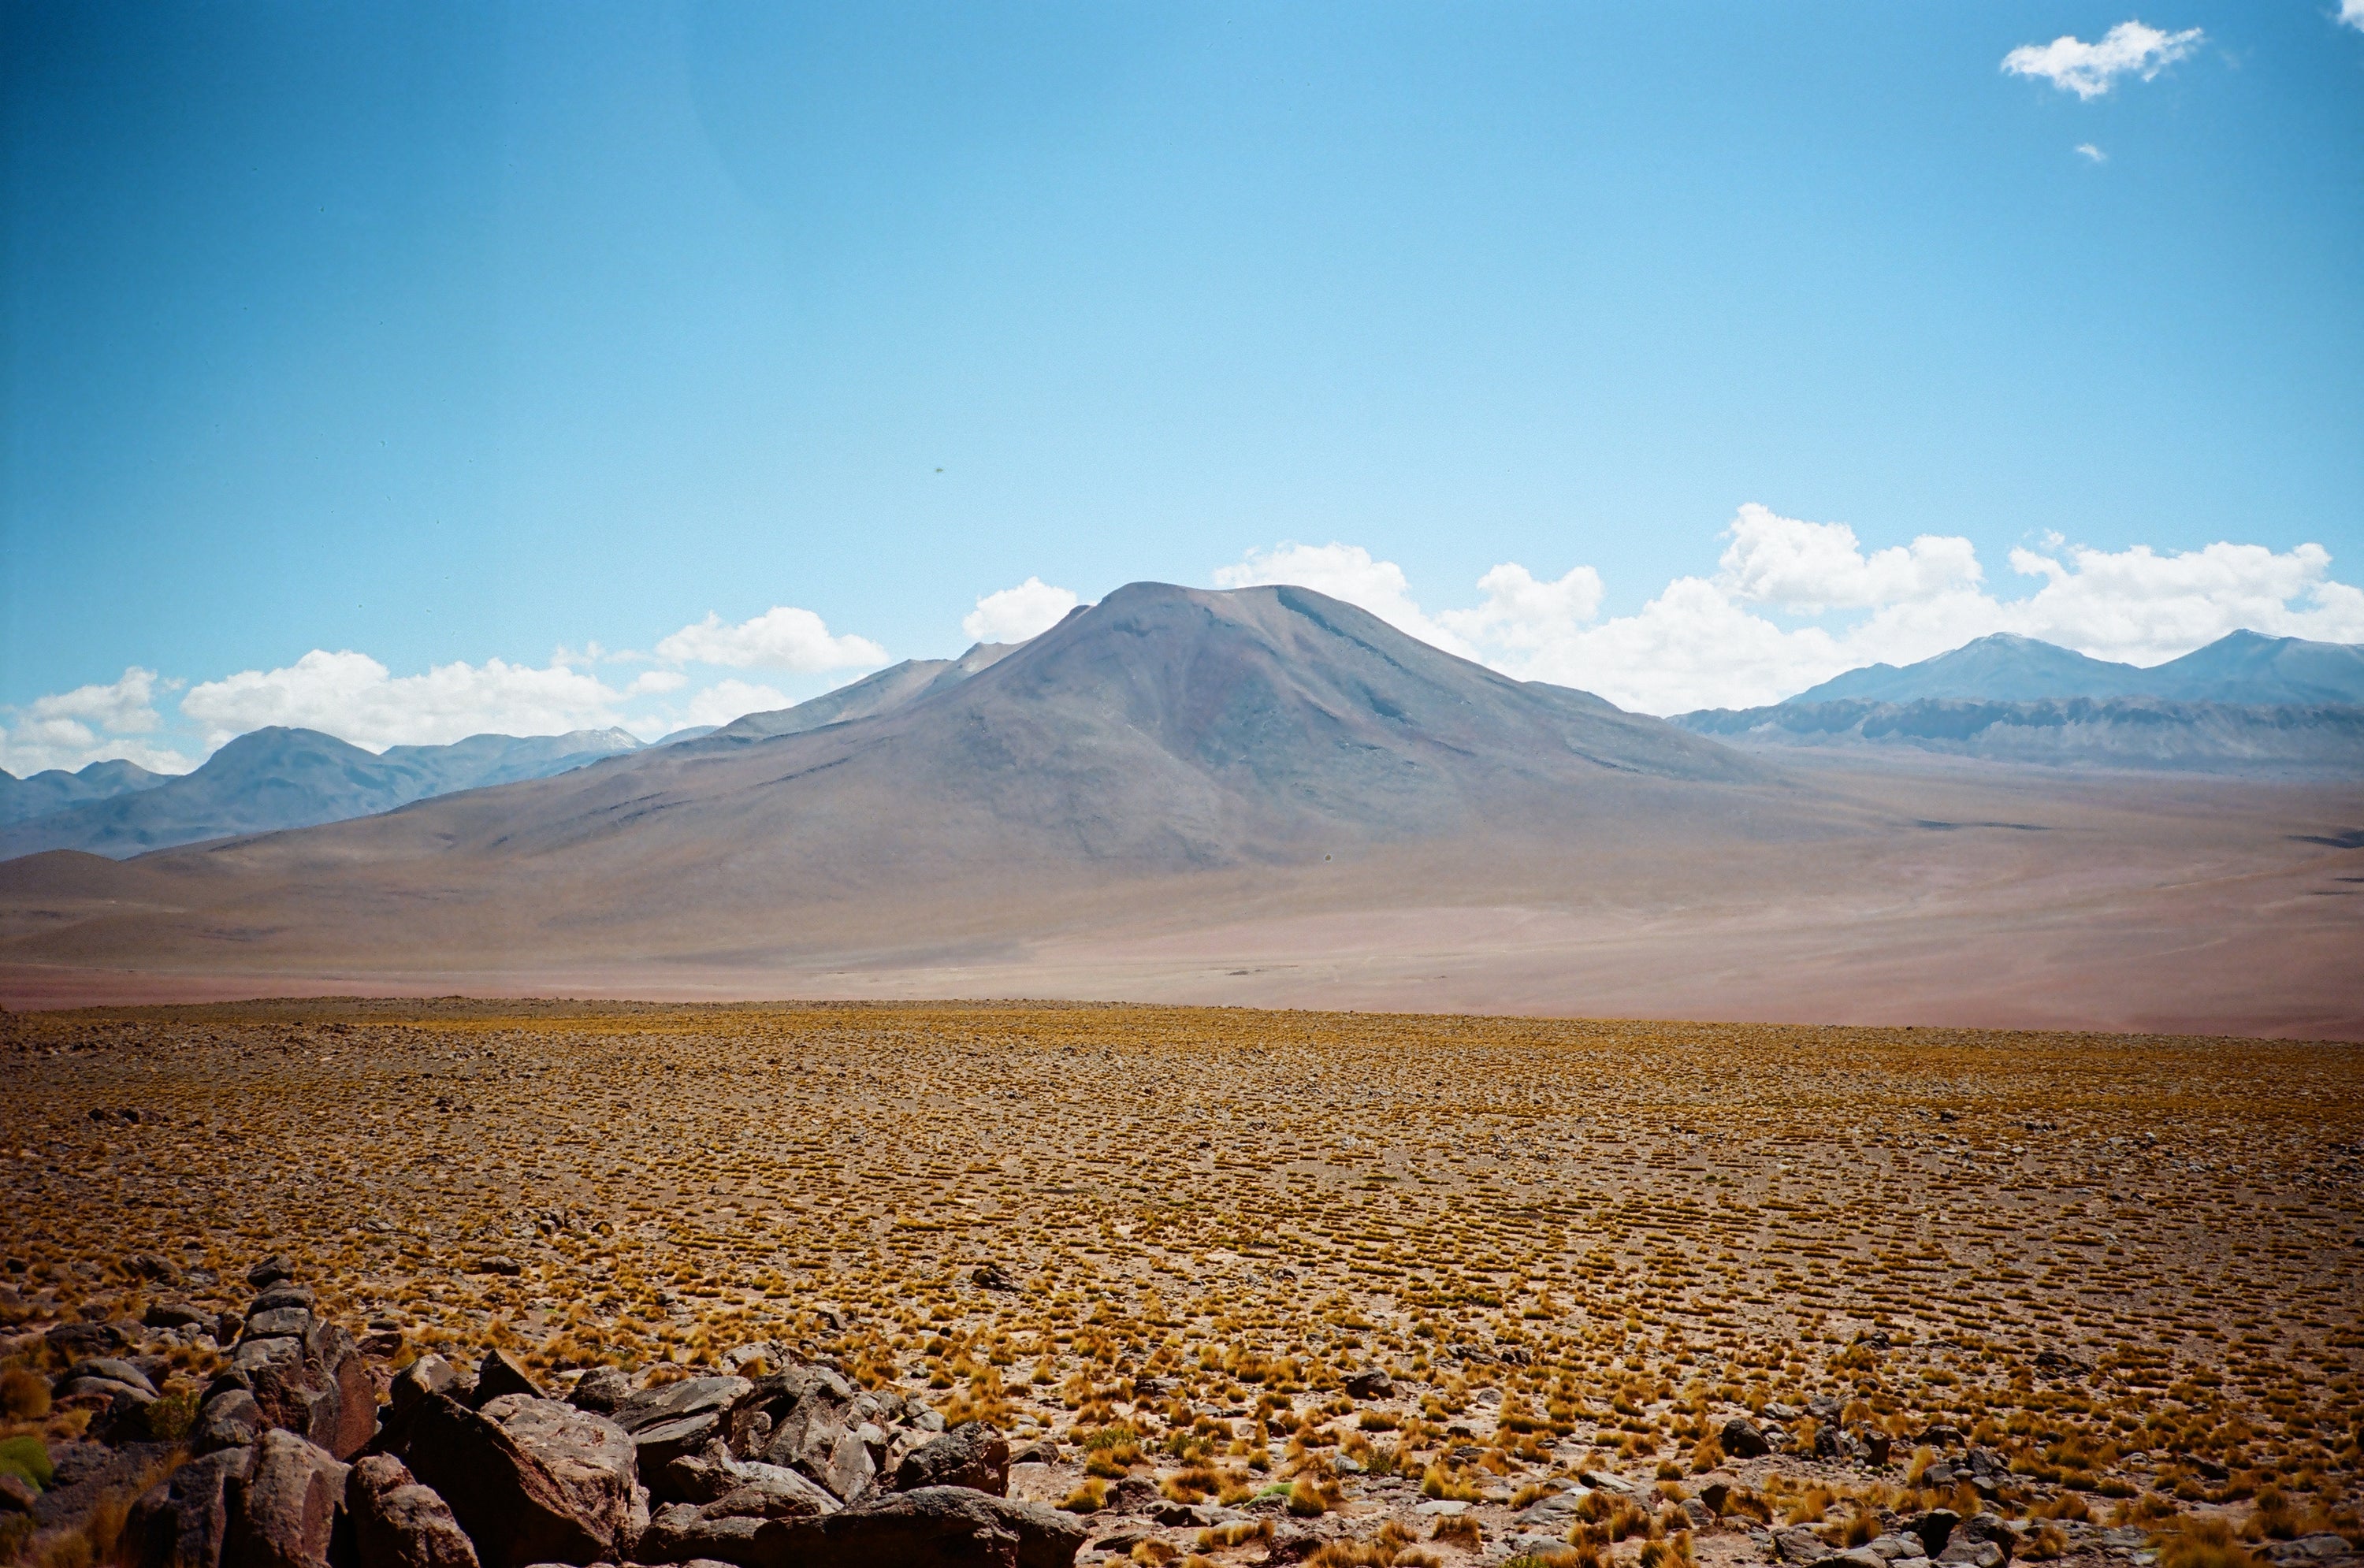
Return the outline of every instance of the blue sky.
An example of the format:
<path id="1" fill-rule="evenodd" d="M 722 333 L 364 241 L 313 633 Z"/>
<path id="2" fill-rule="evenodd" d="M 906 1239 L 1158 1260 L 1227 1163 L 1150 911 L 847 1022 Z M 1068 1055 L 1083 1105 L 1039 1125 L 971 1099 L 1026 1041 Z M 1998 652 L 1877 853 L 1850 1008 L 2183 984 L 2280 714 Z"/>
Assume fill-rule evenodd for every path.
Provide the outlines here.
<path id="1" fill-rule="evenodd" d="M 16 770 L 116 753 L 180 766 L 253 721 L 307 721 L 370 744 L 595 721 L 663 727 L 820 691 L 884 657 L 941 656 L 1139 577 L 1210 585 L 1286 575 L 1348 595 L 1463 652 L 1654 710 L 1775 697 L 1866 658 L 1919 656 L 1987 629 L 2020 629 L 2147 662 L 2238 626 L 2364 640 L 2364 26 L 2332 0 L 2055 4 L 1599 6 L 12 6 L 0 12 L 6 324 L 0 494 L 0 764 Z M 2012 50 L 2067 38 L 2077 47 L 2008 72 Z"/>

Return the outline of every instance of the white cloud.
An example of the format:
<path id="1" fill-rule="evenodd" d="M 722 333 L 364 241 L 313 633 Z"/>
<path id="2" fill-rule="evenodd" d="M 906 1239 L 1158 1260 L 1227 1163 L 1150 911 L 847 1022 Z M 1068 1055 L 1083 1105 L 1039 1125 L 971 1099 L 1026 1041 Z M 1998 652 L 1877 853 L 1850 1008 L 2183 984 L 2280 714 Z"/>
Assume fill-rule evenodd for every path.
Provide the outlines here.
<path id="1" fill-rule="evenodd" d="M 2342 0 L 2337 20 L 2346 25 L 2364 30 L 2364 0 Z"/>
<path id="2" fill-rule="evenodd" d="M 2074 150 L 2092 162 L 2097 164 L 2108 161 L 2108 154 L 2094 144 L 2089 142 L 2078 144 Z M 2364 0 L 2358 0 L 2358 4 L 2364 4 Z"/>
<path id="3" fill-rule="evenodd" d="M 392 677 L 385 665 L 362 652 L 313 650 L 288 668 L 244 672 L 192 687 L 180 705 L 182 713 L 204 728 L 208 749 L 259 727 L 280 725 L 319 729 L 374 751 L 395 744 L 441 744 L 480 732 L 533 735 L 613 725 L 624 695 L 593 675 L 560 666 L 535 668 L 492 659 L 478 666 L 456 662 L 414 676 Z"/>
<path id="4" fill-rule="evenodd" d="M 1814 523 L 1780 517 L 1759 504 L 1742 505 L 1727 533 L 1732 541 L 1719 561 L 1722 584 L 1739 598 L 1803 614 L 1818 614 L 1829 608 L 1860 608 L 1932 598 L 1951 589 L 1977 584 L 1982 573 L 1968 539 L 1951 536 L 1919 536 L 1908 546 L 1890 547 L 1866 558 L 1852 529 L 1844 523 Z"/>
<path id="5" fill-rule="evenodd" d="M 1055 625 L 1080 602 L 1076 594 L 1065 588 L 1043 584 L 1039 577 L 1030 576 L 1023 584 L 981 596 L 961 624 L 964 631 L 973 641 L 1000 643 L 1025 641 Z"/>
<path id="6" fill-rule="evenodd" d="M 2163 68 L 2192 53 L 2204 36 L 2199 28 L 2169 34 L 2133 20 L 2117 24 L 2097 42 L 2088 43 L 2066 34 L 2047 44 L 2020 46 L 2005 56 L 2001 68 L 2010 73 L 2042 79 L 2088 100 L 2107 93 L 2117 77 L 2132 73 L 2147 81 L 2156 77 Z"/>
<path id="7" fill-rule="evenodd" d="M 1321 547 L 1285 543 L 1268 550 L 1249 550 L 1240 562 L 1220 568 L 1212 574 L 1218 586 L 1229 589 L 1265 584 L 1288 584 L 1307 587 L 1359 606 L 1410 635 L 1465 657 L 1474 657 L 1474 649 L 1455 632 L 1427 617 L 1412 599 L 1405 575 L 1396 562 L 1375 560 L 1364 548 L 1333 542 Z"/>
<path id="8" fill-rule="evenodd" d="M 820 616 L 796 606 L 775 606 L 762 615 L 734 625 L 724 625 L 715 613 L 663 639 L 655 647 L 658 657 L 675 663 L 697 662 L 737 668 L 765 668 L 807 673 L 885 664 L 888 655 L 877 643 L 857 635 L 831 636 Z"/>
<path id="9" fill-rule="evenodd" d="M 1603 584 L 1589 566 L 1544 583 L 1517 562 L 1498 565 L 1479 579 L 1480 606 L 1430 615 L 1419 606 L 1400 569 L 1355 546 L 1296 552 L 1333 565 L 1332 581 L 1364 594 L 1357 601 L 1416 637 L 1423 627 L 1450 627 L 1450 643 L 1508 674 L 1589 689 L 1627 708 L 1657 714 L 1771 704 L 1867 662 L 1911 663 L 2000 630 L 2036 637 L 2098 657 L 2149 665 L 2183 653 L 2238 628 L 2347 643 L 2364 640 L 2364 591 L 2331 579 L 2329 553 L 2312 543 L 2284 552 L 2227 542 L 2166 555 L 2140 546 L 2115 552 L 2053 544 L 2010 552 L 2013 570 L 2037 585 L 2021 598 L 1990 594 L 1968 540 L 1935 535 L 1867 554 L 1845 525 L 1790 520 L 1754 504 L 1738 510 L 1715 576 L 1679 576 L 1634 614 L 1598 620 Z M 1272 578 L 1252 568 L 1291 554 L 1284 548 L 1214 574 L 1223 587 Z M 1278 577 L 1346 597 L 1306 571 Z"/>
<path id="10" fill-rule="evenodd" d="M 692 695 L 680 726 L 723 725 L 750 713 L 775 711 L 792 706 L 792 699 L 775 688 L 728 677 Z"/>
<path id="11" fill-rule="evenodd" d="M 133 666 L 114 683 L 87 684 L 66 693 L 43 695 L 14 711 L 14 721 L 0 730 L 0 767 L 21 777 L 52 768 L 76 770 L 96 760 L 125 759 L 159 773 L 184 773 L 192 764 L 176 751 L 146 740 L 161 722 L 153 699 L 162 683 L 155 672 Z"/>

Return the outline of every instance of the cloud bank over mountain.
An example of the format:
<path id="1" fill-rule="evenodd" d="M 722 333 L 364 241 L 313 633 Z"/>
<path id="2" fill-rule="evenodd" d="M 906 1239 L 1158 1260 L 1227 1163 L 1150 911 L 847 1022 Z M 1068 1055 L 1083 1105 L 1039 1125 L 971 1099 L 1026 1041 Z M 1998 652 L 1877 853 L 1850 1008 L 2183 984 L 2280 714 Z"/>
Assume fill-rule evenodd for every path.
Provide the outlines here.
<path id="1" fill-rule="evenodd" d="M 1767 705 L 1845 671 L 1873 662 L 1910 663 L 1997 631 L 2018 632 L 2108 660 L 2147 665 L 2179 656 L 2238 628 L 2336 642 L 2364 641 L 2364 591 L 2331 578 L 2329 552 L 2311 542 L 2285 551 L 2227 542 L 2163 555 L 2144 545 L 2112 552 L 2054 541 L 2009 552 L 2010 571 L 2033 591 L 1999 592 L 1967 538 L 1932 535 L 1867 553 L 1848 524 L 1795 519 L 1754 503 L 1738 508 L 1713 574 L 1678 577 L 1634 614 L 1601 618 L 1602 582 L 1582 564 L 1548 582 L 1516 562 L 1498 565 L 1479 579 L 1478 606 L 1433 611 L 1424 608 L 1400 567 L 1350 544 L 1275 546 L 1215 573 L 1220 586 L 1291 581 L 1355 603 L 1410 633 L 1519 677 L 1579 687 L 1627 707 L 1656 714 Z"/>
<path id="2" fill-rule="evenodd" d="M 1589 690 L 1629 709 L 1656 714 L 1766 706 L 1868 663 L 1908 664 L 1997 631 L 2034 637 L 2102 659 L 2148 666 L 2191 651 L 2238 628 L 2335 642 L 2364 642 L 2364 591 L 2333 577 L 2330 552 L 2312 542 L 2283 550 L 2226 541 L 2187 551 L 2099 550 L 2055 538 L 2009 550 L 2002 573 L 1991 575 L 1968 538 L 1935 534 L 1869 550 L 1846 522 L 1801 520 L 1750 502 L 1723 528 L 1713 572 L 1677 577 L 1631 613 L 1604 615 L 1611 587 L 1594 566 L 1578 562 L 1550 576 L 1519 562 L 1500 562 L 1476 580 L 1475 603 L 1438 606 L 1397 564 L 1354 542 L 1277 542 L 1209 573 L 1219 588 L 1294 584 L 1338 597 L 1436 647 L 1512 675 Z M 161 773 L 184 773 L 232 737 L 271 725 L 321 730 L 367 749 L 443 744 L 485 732 L 530 736 L 619 727 L 643 740 L 786 707 L 819 689 L 813 677 L 880 669 L 892 660 L 883 644 L 796 606 L 778 606 L 735 624 L 711 613 L 657 640 L 650 651 L 561 649 L 542 666 L 496 656 L 398 675 L 365 651 L 313 649 L 284 665 L 189 682 L 135 665 L 119 677 L 0 710 L 0 767 L 18 774 L 123 758 Z M 960 625 L 967 640 L 1009 644 L 1041 634 L 1083 601 L 1077 592 L 1037 576 L 978 596 Z"/>

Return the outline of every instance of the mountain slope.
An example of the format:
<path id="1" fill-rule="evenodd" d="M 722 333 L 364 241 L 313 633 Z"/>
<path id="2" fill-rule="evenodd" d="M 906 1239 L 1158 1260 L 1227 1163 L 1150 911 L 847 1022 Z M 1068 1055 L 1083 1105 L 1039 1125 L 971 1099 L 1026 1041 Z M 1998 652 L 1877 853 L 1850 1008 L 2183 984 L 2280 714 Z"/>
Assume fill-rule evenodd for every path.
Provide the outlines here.
<path id="1" fill-rule="evenodd" d="M 2156 697 L 2077 698 L 2022 702 L 1928 699 L 1894 703 L 1842 700 L 1816 703 L 1798 701 L 1747 710 L 1709 710 L 1679 716 L 1674 722 L 1690 731 L 1754 749 L 1797 749 L 1953 755 L 1996 762 L 2206 772 L 2364 776 L 2364 706 L 2172 702 Z"/>
<path id="2" fill-rule="evenodd" d="M 193 773 L 131 794 L 84 804 L 15 824 L 0 831 L 0 859 L 68 848 L 119 857 L 206 840 L 316 825 L 387 811 L 418 800 L 456 791 L 552 774 L 639 746 L 621 730 L 581 731 L 549 737 L 474 736 L 447 746 L 402 746 L 377 755 L 318 731 L 273 727 L 229 741 Z"/>
<path id="3" fill-rule="evenodd" d="M 1904 667 L 1878 663 L 1846 673 L 1786 700 L 1799 706 L 1845 701 L 1897 704 L 1939 698 L 1987 702 L 2032 702 L 2061 698 L 2153 697 L 2172 702 L 2258 705 L 2364 704 L 2364 647 L 2269 637 L 2245 630 L 2233 633 L 2178 659 L 2149 668 L 2096 660 L 2034 639 L 2002 633 L 1978 639 L 1957 649 Z"/>
<path id="4" fill-rule="evenodd" d="M 788 708 L 749 714 L 708 733 L 727 741 L 761 740 L 877 716 L 927 695 L 954 685 L 995 663 L 1019 645 L 978 643 L 956 659 L 906 661 Z"/>
<path id="5" fill-rule="evenodd" d="M 51 769 L 21 779 L 0 770 L 0 827 L 35 818 L 85 803 L 108 799 L 165 784 L 172 775 L 157 774 L 125 760 L 92 762 L 77 772 Z"/>

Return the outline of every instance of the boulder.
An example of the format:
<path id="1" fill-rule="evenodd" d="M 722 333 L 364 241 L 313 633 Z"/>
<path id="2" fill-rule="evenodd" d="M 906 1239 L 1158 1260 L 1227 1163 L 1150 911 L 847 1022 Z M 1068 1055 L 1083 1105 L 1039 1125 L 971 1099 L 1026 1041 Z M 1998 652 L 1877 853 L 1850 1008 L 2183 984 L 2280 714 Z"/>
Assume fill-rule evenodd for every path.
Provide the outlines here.
<path id="1" fill-rule="evenodd" d="M 1385 1399 L 1391 1396 L 1394 1389 L 1391 1377 L 1384 1369 L 1372 1368 L 1350 1373 L 1344 1380 L 1344 1387 L 1351 1396 L 1359 1400 Z"/>
<path id="2" fill-rule="evenodd" d="M 1745 1417 L 1734 1417 L 1725 1422 L 1718 1434 L 1719 1444 L 1727 1455 L 1742 1459 L 1762 1457 L 1770 1451 L 1770 1443 L 1763 1431 Z"/>
<path id="3" fill-rule="evenodd" d="M 619 1539 L 629 1528 L 636 1474 L 631 1439 L 608 1419 L 551 1401 L 507 1395 L 476 1412 L 443 1394 L 423 1394 L 394 1429 L 397 1454 L 417 1479 L 440 1495 L 471 1539 L 485 1568 L 517 1568 L 534 1562 L 619 1561 Z"/>
<path id="4" fill-rule="evenodd" d="M 855 1393 L 841 1375 L 825 1368 L 801 1367 L 773 1375 L 759 1385 L 756 1396 L 772 1419 L 772 1429 L 761 1456 L 765 1462 L 797 1470 L 850 1503 L 868 1488 L 877 1471 L 878 1459 L 863 1436 Z"/>
<path id="5" fill-rule="evenodd" d="M 569 1396 L 569 1402 L 576 1407 L 603 1415 L 611 1415 L 633 1396 L 630 1376 L 614 1367 L 600 1367 L 587 1372 L 579 1379 Z"/>
<path id="6" fill-rule="evenodd" d="M 726 1375 L 693 1378 L 633 1395 L 616 1408 L 611 1418 L 631 1437 L 637 1450 L 640 1473 L 654 1486 L 660 1484 L 668 1465 L 677 1458 L 700 1452 L 727 1435 L 731 1412 L 754 1393 L 756 1385 L 746 1379 Z"/>
<path id="7" fill-rule="evenodd" d="M 1015 1542 L 1008 1560 L 1017 1568 L 1068 1568 L 1091 1532 L 1083 1520 L 1042 1505 L 1011 1501 L 964 1488 L 930 1486 L 886 1496 L 872 1504 L 833 1515 L 802 1529 L 819 1539 L 822 1548 L 806 1560 L 816 1568 L 836 1568 L 886 1562 L 920 1565 L 1003 1562 L 991 1538 L 1005 1535 Z"/>
<path id="8" fill-rule="evenodd" d="M 1924 1556 L 1935 1559 L 1943 1551 L 1960 1522 L 1960 1517 L 1952 1510 L 1939 1508 L 1901 1520 L 1899 1527 L 1902 1531 L 1916 1537 L 1922 1545 Z"/>
<path id="9" fill-rule="evenodd" d="M 204 1455 L 182 1466 L 139 1498 L 127 1518 L 120 1547 L 122 1560 L 133 1568 L 219 1568 L 230 1524 L 230 1485 L 245 1477 L 251 1456 L 243 1446 Z"/>
<path id="10" fill-rule="evenodd" d="M 956 1486 L 1006 1497 L 1010 1449 L 1001 1433 L 980 1421 L 969 1421 L 939 1435 L 904 1457 L 894 1473 L 894 1490 L 906 1492 L 931 1486 Z"/>
<path id="11" fill-rule="evenodd" d="M 375 1386 L 365 1362 L 346 1332 L 336 1324 L 311 1319 L 308 1308 L 292 1307 L 273 1310 L 302 1314 L 306 1321 L 299 1334 L 255 1333 L 252 1324 L 233 1352 L 230 1373 L 251 1392 L 268 1425 L 303 1435 L 340 1459 L 350 1458 L 367 1444 L 376 1427 Z"/>
<path id="12" fill-rule="evenodd" d="M 726 1452 L 678 1457 L 668 1463 L 664 1489 L 666 1496 L 698 1506 L 717 1505 L 708 1510 L 715 1517 L 808 1517 L 837 1510 L 838 1499 L 797 1472 L 775 1465 L 732 1460 Z"/>
<path id="13" fill-rule="evenodd" d="M 479 1407 L 496 1398 L 512 1395 L 524 1395 L 539 1399 L 547 1397 L 527 1369 L 503 1351 L 496 1349 L 487 1352 L 479 1369 L 472 1402 Z"/>
<path id="14" fill-rule="evenodd" d="M 215 1314 L 183 1300 L 161 1299 L 149 1303 L 142 1314 L 143 1326 L 153 1329 L 203 1329 L 210 1332 L 216 1324 Z"/>
<path id="15" fill-rule="evenodd" d="M 274 1254 L 264 1259 L 250 1270 L 247 1276 L 250 1285 L 258 1290 L 265 1290 L 275 1284 L 292 1278 L 292 1273 L 284 1257 Z"/>
<path id="16" fill-rule="evenodd" d="M 146 1373 L 128 1362 L 117 1358 L 97 1358 L 81 1362 L 72 1366 L 58 1382 L 61 1391 L 69 1384 L 84 1381 L 100 1382 L 129 1388 L 152 1399 L 158 1396 L 159 1391 Z"/>
<path id="17" fill-rule="evenodd" d="M 395 1375 L 390 1387 L 391 1407 L 397 1414 L 405 1412 L 421 1397 L 429 1394 L 449 1395 L 466 1403 L 469 1391 L 452 1364 L 440 1355 L 429 1353 L 423 1354 Z"/>
<path id="18" fill-rule="evenodd" d="M 251 1391 L 231 1385 L 207 1398 L 201 1407 L 190 1435 L 192 1451 L 200 1454 L 250 1447 L 270 1425 Z"/>
<path id="19" fill-rule="evenodd" d="M 374 1454 L 356 1461 L 347 1477 L 345 1504 L 352 1523 L 355 1568 L 480 1568 L 474 1545 L 441 1496 L 418 1482 L 400 1462 L 390 1455 Z"/>
<path id="20" fill-rule="evenodd" d="M 252 1451 L 243 1479 L 233 1480 L 234 1507 L 225 1546 L 226 1556 L 240 1568 L 327 1568 L 330 1540 L 341 1504 L 348 1467 L 325 1450 L 284 1429 L 265 1431 Z"/>

